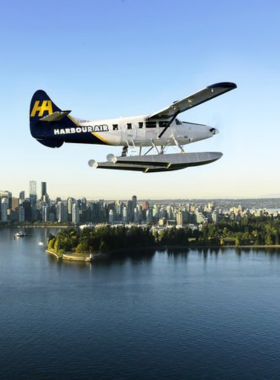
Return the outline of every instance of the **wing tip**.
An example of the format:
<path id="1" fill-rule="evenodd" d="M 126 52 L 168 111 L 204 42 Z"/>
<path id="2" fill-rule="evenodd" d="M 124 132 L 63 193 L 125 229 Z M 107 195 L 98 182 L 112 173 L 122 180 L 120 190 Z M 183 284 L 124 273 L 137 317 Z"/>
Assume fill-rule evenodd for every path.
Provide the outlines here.
<path id="1" fill-rule="evenodd" d="M 220 82 L 206 87 L 211 89 L 216 88 L 224 88 L 229 90 L 237 88 L 237 85 L 235 83 L 231 82 Z"/>

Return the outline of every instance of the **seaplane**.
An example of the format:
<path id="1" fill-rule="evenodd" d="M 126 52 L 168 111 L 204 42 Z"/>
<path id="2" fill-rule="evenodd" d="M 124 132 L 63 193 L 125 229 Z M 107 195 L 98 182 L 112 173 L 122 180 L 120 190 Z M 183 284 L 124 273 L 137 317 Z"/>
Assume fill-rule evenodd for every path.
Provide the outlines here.
<path id="1" fill-rule="evenodd" d="M 179 120 L 178 115 L 201 104 L 236 88 L 236 83 L 222 82 L 208 86 L 197 92 L 181 100 L 174 102 L 169 106 L 149 115 L 97 120 L 85 120 L 70 116 L 70 110 L 61 110 L 50 98 L 44 90 L 37 90 L 33 95 L 30 106 L 30 130 L 32 137 L 45 146 L 53 148 L 59 148 L 65 143 L 97 144 L 123 147 L 120 156 L 108 153 L 106 162 L 97 162 L 92 159 L 88 161 L 89 166 L 94 168 L 127 170 L 140 171 L 145 173 L 162 172 L 180 169 L 212 163 L 222 157 L 222 152 L 199 152 L 195 153 L 185 152 L 183 147 L 188 144 L 210 138 L 219 133 L 218 129 L 202 124 L 198 124 Z M 167 153 L 167 149 L 172 146 L 178 149 L 178 153 Z"/>

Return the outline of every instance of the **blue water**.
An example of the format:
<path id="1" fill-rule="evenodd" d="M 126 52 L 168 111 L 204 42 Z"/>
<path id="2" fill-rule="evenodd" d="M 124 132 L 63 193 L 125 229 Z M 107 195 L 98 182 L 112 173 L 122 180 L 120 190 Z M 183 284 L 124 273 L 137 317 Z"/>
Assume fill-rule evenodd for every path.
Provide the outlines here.
<path id="1" fill-rule="evenodd" d="M 49 232 L 55 230 L 37 229 L 28 230 L 29 236 L 14 240 L 14 230 L 0 228 L 0 379 L 208 379 L 280 379 L 280 250 L 237 251 L 230 249 L 222 251 L 199 250 L 168 252 L 143 252 L 137 255 L 120 257 L 92 264 L 59 262 L 53 257 L 46 254 L 39 242 L 45 243 Z"/>

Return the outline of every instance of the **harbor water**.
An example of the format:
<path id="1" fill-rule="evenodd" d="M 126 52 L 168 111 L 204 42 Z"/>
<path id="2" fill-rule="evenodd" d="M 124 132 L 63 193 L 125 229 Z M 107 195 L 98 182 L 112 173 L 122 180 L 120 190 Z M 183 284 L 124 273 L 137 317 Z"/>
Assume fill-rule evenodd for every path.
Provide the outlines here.
<path id="1" fill-rule="evenodd" d="M 15 239 L 14 234 L 18 229 L 1 228 L 0 233 L 0 379 L 7 379 L 128 379 L 240 379 L 280 379 L 280 250 L 275 249 L 175 250 L 130 252 L 92 263 L 62 262 L 44 252 L 44 248 L 49 232 L 56 233 L 54 229 L 34 228 L 26 229 L 27 236 Z"/>

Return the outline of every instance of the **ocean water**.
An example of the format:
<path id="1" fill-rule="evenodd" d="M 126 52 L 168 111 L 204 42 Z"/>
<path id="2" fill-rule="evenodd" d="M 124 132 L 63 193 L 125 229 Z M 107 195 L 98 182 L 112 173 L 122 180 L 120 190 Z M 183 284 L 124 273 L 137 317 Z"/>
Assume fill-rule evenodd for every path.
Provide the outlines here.
<path id="1" fill-rule="evenodd" d="M 29 236 L 14 240 L 16 230 L 0 228 L 0 379 L 208 379 L 280 379 L 280 250 L 275 249 L 265 250 L 224 250 L 152 251 L 120 256 L 93 264 L 85 263 L 58 262 L 55 258 L 46 254 L 41 244 L 45 243 L 50 230 L 37 228 L 26 230 Z"/>

